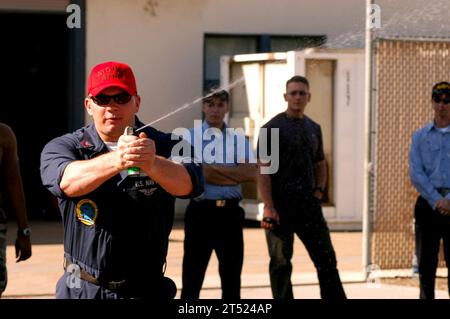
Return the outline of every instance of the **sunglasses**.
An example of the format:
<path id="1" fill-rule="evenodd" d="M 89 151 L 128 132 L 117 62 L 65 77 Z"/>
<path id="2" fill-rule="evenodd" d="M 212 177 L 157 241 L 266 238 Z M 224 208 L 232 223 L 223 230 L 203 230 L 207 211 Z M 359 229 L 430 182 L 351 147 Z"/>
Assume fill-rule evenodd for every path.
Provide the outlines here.
<path id="1" fill-rule="evenodd" d="M 133 96 L 126 92 L 122 92 L 114 95 L 111 95 L 101 94 L 94 96 L 89 97 L 99 106 L 108 105 L 110 102 L 112 98 L 116 104 L 124 104 L 128 103 L 131 99 L 132 97 Z"/>
<path id="2" fill-rule="evenodd" d="M 439 103 L 443 102 L 445 104 L 449 104 L 450 102 L 450 97 L 446 97 L 443 99 L 442 99 L 438 96 L 436 95 L 432 97 L 432 98 L 435 103 Z"/>
<path id="3" fill-rule="evenodd" d="M 308 92 L 304 91 L 292 91 L 287 93 L 289 94 L 287 95 L 294 96 L 299 95 L 303 97 L 303 96 L 307 96 L 308 94 Z"/>

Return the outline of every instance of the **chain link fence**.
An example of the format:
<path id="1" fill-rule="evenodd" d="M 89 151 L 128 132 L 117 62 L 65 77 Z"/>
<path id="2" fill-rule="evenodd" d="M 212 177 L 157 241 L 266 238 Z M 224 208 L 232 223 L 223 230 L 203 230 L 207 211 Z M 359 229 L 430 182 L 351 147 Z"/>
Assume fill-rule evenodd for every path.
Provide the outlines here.
<path id="1" fill-rule="evenodd" d="M 433 111 L 431 103 L 431 87 L 436 81 L 450 81 L 450 41 L 434 39 L 377 39 L 374 44 L 375 99 L 372 127 L 374 131 L 372 135 L 374 172 L 372 187 L 373 201 L 370 201 L 371 223 L 371 261 L 383 270 L 411 269 L 415 247 L 413 221 L 415 202 L 418 194 L 410 181 L 408 171 L 408 159 L 412 133 L 433 119 Z M 445 266 L 441 252 L 440 268 Z"/>

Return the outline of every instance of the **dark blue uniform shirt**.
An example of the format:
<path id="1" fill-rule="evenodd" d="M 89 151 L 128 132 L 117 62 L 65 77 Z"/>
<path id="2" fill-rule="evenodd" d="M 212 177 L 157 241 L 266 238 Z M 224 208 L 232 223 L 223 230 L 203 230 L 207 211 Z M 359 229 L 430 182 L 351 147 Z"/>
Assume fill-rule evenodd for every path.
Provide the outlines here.
<path id="1" fill-rule="evenodd" d="M 108 180 L 90 193 L 79 197 L 69 198 L 61 191 L 60 184 L 65 167 L 73 161 L 90 159 L 109 151 L 99 136 L 93 123 L 74 132 L 54 139 L 45 146 L 41 155 L 41 176 L 43 183 L 58 200 L 64 226 L 64 246 L 65 258 L 78 265 L 101 282 L 105 282 L 126 280 L 140 290 L 152 290 L 152 283 L 158 282 L 162 275 L 168 247 L 168 239 L 173 223 L 175 198 L 147 176 L 122 178 L 120 173 Z M 149 127 L 143 130 L 156 144 L 156 154 L 169 159 L 173 146 L 180 141 L 171 139 L 171 135 Z M 194 190 L 186 198 L 196 197 L 202 193 L 203 177 L 200 165 L 193 162 L 184 164 L 192 180 Z M 138 128 L 144 125 L 136 119 Z"/>

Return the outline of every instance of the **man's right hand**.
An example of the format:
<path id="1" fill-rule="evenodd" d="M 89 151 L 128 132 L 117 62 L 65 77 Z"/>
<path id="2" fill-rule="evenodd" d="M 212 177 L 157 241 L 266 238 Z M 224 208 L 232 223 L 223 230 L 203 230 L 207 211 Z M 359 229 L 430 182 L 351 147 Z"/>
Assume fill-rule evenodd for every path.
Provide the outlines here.
<path id="1" fill-rule="evenodd" d="M 124 135 L 120 136 L 118 142 L 116 167 L 120 170 L 126 169 L 130 167 L 138 167 L 142 169 L 146 172 L 150 171 L 153 165 L 154 160 L 155 162 L 156 150 L 155 145 L 153 140 L 147 137 L 145 133 L 140 133 L 139 137 L 132 135 Z"/>
<path id="2" fill-rule="evenodd" d="M 115 166 L 116 166 L 118 170 L 123 170 L 128 168 L 127 166 L 127 162 L 126 155 L 129 151 L 128 148 L 130 147 L 130 143 L 138 139 L 138 137 L 133 135 L 125 135 L 125 134 L 120 136 L 118 141 L 117 143 L 116 162 Z"/>
<path id="3" fill-rule="evenodd" d="M 264 206 L 264 209 L 263 218 L 261 222 L 261 227 L 265 229 L 272 230 L 273 230 L 276 225 L 279 225 L 279 215 L 275 208 L 274 207 L 270 207 Z"/>

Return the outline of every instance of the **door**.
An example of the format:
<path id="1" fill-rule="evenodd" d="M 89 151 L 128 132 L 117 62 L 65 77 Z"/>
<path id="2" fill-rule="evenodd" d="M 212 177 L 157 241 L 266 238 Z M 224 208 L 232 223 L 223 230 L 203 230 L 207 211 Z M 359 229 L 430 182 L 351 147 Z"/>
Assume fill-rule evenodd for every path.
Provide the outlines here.
<path id="1" fill-rule="evenodd" d="M 305 64 L 306 76 L 310 84 L 311 101 L 308 104 L 305 110 L 305 114 L 316 122 L 321 125 L 324 152 L 327 165 L 328 176 L 327 181 L 326 193 L 323 199 L 325 205 L 334 205 L 333 190 L 333 134 L 334 130 L 333 105 L 334 79 L 335 61 L 322 59 L 305 59 Z"/>
<path id="2" fill-rule="evenodd" d="M 2 61 L 2 77 L 0 77 L 0 86 L 2 90 L 2 96 L 0 108 L 0 121 L 12 127 L 17 137 L 21 172 L 24 186 L 28 213 L 31 217 L 52 217 L 59 216 L 55 201 L 47 190 L 42 186 L 39 172 L 40 160 L 40 154 L 45 144 L 51 139 L 67 132 L 69 125 L 69 30 L 66 25 L 66 14 L 60 13 L 9 13 L 1 12 L 0 17 L 0 37 L 2 41 L 2 50 L 0 50 L 0 61 Z M 79 112 L 83 112 L 81 105 Z"/>

